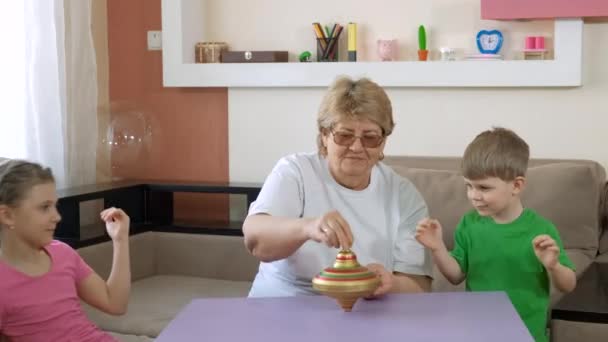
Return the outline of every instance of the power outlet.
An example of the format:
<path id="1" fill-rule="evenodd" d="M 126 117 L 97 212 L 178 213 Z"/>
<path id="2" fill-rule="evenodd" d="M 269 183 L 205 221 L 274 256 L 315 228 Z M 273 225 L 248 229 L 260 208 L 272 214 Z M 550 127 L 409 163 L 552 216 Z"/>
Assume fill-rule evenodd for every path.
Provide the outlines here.
<path id="1" fill-rule="evenodd" d="M 147 49 L 150 50 L 161 50 L 162 48 L 162 36 L 161 31 L 147 31 Z"/>

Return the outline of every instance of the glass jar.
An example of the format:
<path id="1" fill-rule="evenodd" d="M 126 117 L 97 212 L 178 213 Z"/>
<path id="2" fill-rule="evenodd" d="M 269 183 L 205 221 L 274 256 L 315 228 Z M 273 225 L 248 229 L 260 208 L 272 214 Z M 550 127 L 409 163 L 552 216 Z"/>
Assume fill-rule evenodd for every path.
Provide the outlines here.
<path id="1" fill-rule="evenodd" d="M 456 59 L 456 53 L 454 48 L 446 47 L 441 47 L 440 50 L 441 61 L 455 61 Z"/>

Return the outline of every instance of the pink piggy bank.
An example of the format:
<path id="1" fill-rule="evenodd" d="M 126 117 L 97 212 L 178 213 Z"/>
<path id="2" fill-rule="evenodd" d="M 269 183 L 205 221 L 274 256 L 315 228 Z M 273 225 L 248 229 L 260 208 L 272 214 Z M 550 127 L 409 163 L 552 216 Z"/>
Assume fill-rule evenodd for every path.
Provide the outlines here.
<path id="1" fill-rule="evenodd" d="M 393 61 L 397 59 L 397 40 L 395 39 L 385 40 L 387 39 L 377 39 L 377 52 L 379 57 L 381 61 Z"/>

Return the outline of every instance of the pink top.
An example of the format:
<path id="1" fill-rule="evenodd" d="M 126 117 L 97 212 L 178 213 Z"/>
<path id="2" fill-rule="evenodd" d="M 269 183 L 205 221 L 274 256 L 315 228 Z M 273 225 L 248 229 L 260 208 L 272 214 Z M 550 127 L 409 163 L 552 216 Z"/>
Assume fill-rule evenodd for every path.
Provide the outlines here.
<path id="1" fill-rule="evenodd" d="M 52 341 L 81 342 L 117 342 L 114 338 L 98 329 L 94 324 L 90 322 L 81 308 L 76 285 L 92 273 L 91 269 L 71 247 L 59 241 L 54 241 L 45 247 L 51 259 L 51 270 L 43 275 L 35 277 L 27 275 L 0 261 L 0 328 L 0 332 L 10 338 L 11 342 L 48 342 Z"/>

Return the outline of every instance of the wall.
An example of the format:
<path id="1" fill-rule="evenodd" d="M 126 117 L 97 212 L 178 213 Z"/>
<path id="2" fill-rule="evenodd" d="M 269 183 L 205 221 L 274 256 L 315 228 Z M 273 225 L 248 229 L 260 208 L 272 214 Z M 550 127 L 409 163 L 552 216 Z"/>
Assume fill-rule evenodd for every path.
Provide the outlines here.
<path id="1" fill-rule="evenodd" d="M 146 51 L 146 30 L 161 30 L 161 9 L 160 0 L 107 0 L 108 43 L 109 57 L 109 90 L 111 126 L 138 135 L 144 131 L 143 127 L 149 127 L 149 134 L 140 148 L 126 148 L 112 155 L 112 176 L 120 178 L 132 178 L 152 180 L 213 181 L 228 181 L 227 92 L 224 88 L 189 89 L 185 88 L 162 88 L 162 60 L 160 51 Z M 220 221 L 227 218 L 227 197 L 183 194 L 176 197 L 176 217 L 184 221 L 203 217 Z"/>
<path id="2" fill-rule="evenodd" d="M 502 125 L 515 130 L 530 143 L 532 157 L 559 158 L 584 158 L 597 160 L 608 168 L 608 153 L 606 149 L 606 128 L 608 124 L 608 112 L 606 108 L 608 89 L 608 50 L 604 48 L 608 43 L 608 23 L 586 23 L 584 30 L 583 85 L 579 88 L 541 89 L 423 89 L 399 88 L 387 89 L 393 104 L 396 126 L 394 134 L 389 138 L 385 153 L 389 155 L 397 154 L 443 156 L 460 156 L 469 141 L 478 133 L 494 125 Z M 316 150 L 315 142 L 316 130 L 315 116 L 324 89 L 241 89 L 229 89 L 230 181 L 262 181 L 279 157 L 289 153 Z"/>
<path id="3" fill-rule="evenodd" d="M 145 51 L 145 30 L 160 29 L 160 0 L 107 0 L 109 63 L 109 96 L 112 118 L 125 117 L 134 112 L 139 113 L 152 125 L 152 139 L 138 157 L 114 167 L 114 176 L 151 179 L 178 179 L 192 181 L 262 181 L 277 160 L 284 154 L 315 149 L 315 114 L 324 89 L 185 89 L 163 88 L 161 81 L 161 57 L 159 51 Z M 608 23 L 585 24 L 584 87 L 568 89 L 387 89 L 394 105 L 397 127 L 387 146 L 386 154 L 435 155 L 460 155 L 468 142 L 480 131 L 494 125 L 503 125 L 514 129 L 530 142 L 533 157 L 576 158 L 596 159 L 608 168 L 604 128 L 608 126 L 608 112 L 605 108 L 605 96 L 608 92 L 608 50 L 600 48 L 608 45 Z M 434 0 L 427 10 L 427 20 L 446 26 L 454 25 L 456 41 L 464 41 L 463 19 L 479 16 L 478 0 L 459 0 L 448 5 Z M 180 198 L 178 214 L 185 217 L 190 206 L 195 213 L 209 211 L 223 217 L 225 202 L 212 199 L 185 201 Z M 501 23 L 494 23 L 503 28 L 528 24 L 537 27 L 534 23 Z M 381 35 L 390 32 L 390 28 L 384 26 L 375 33 Z M 473 32 L 479 23 L 466 25 L 467 32 Z M 346 12 L 342 18 L 319 18 L 324 22 L 347 18 Z M 412 12 L 412 3 L 408 3 L 402 15 Z M 430 40 L 430 46 L 435 48 L 444 43 Z M 411 36 L 404 36 L 403 40 L 413 40 Z M 392 2 L 398 6 L 403 2 Z M 411 57 L 411 51 L 404 54 Z"/>

